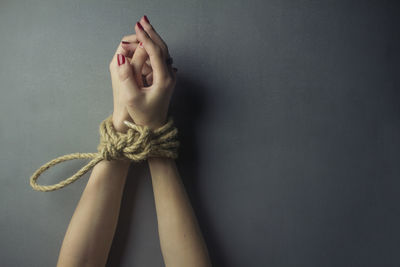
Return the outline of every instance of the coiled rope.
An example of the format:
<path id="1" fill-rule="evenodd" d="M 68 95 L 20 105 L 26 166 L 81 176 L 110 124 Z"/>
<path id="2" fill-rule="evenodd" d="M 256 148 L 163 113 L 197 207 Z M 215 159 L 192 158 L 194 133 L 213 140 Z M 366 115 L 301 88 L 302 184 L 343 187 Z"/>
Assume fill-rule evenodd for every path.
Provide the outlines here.
<path id="1" fill-rule="evenodd" d="M 112 114 L 101 122 L 99 129 L 100 135 L 100 142 L 97 148 L 98 153 L 74 153 L 65 155 L 54 159 L 41 166 L 30 178 L 30 184 L 34 190 L 47 192 L 60 189 L 73 182 L 82 176 L 98 163 L 102 160 L 116 160 L 141 161 L 151 157 L 166 157 L 176 159 L 178 156 L 179 141 L 177 141 L 177 136 L 178 132 L 177 128 L 173 126 L 173 118 L 169 117 L 168 122 L 164 125 L 157 129 L 153 130 L 146 126 L 140 126 L 127 121 L 123 121 L 129 128 L 126 133 L 121 133 L 116 131 L 112 123 Z M 92 158 L 90 162 L 70 177 L 54 185 L 39 185 L 36 181 L 41 174 L 52 166 L 65 161 L 76 159 L 89 159 Z"/>

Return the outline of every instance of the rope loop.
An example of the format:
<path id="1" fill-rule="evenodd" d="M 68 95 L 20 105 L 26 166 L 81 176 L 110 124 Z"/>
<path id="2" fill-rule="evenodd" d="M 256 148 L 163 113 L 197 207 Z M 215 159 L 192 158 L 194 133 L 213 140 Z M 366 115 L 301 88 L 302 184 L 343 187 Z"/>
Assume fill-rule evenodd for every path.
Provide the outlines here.
<path id="1" fill-rule="evenodd" d="M 173 126 L 174 122 L 170 116 L 166 124 L 157 129 L 152 130 L 147 126 L 140 126 L 128 121 L 123 121 L 129 128 L 126 133 L 117 132 L 114 127 L 112 121 L 112 114 L 101 122 L 99 129 L 100 135 L 100 141 L 97 149 L 98 153 L 74 153 L 65 155 L 54 159 L 41 166 L 30 178 L 30 184 L 34 190 L 46 192 L 56 190 L 62 188 L 75 181 L 82 176 L 98 163 L 103 160 L 109 161 L 114 160 L 142 161 L 150 157 L 165 157 L 175 159 L 178 157 L 179 140 L 177 140 L 178 132 L 177 128 Z M 42 173 L 51 167 L 59 163 L 75 159 L 92 159 L 89 163 L 84 166 L 72 176 L 54 185 L 39 185 L 36 181 Z"/>

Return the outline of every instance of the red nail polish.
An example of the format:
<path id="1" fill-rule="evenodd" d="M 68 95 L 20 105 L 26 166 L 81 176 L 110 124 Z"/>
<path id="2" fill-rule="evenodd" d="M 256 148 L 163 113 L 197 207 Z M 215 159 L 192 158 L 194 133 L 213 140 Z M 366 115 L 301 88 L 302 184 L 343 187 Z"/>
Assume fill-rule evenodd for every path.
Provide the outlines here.
<path id="1" fill-rule="evenodd" d="M 150 22 L 146 15 L 144 15 L 144 19 L 147 23 L 151 23 Z"/>
<path id="2" fill-rule="evenodd" d="M 141 22 L 137 22 L 137 26 L 141 29 L 139 30 L 143 30 L 143 28 L 141 24 L 139 23 Z"/>
<path id="3" fill-rule="evenodd" d="M 120 54 L 118 54 L 117 58 L 118 64 L 119 66 L 125 63 L 125 59 L 124 55 Z"/>
<path id="4" fill-rule="evenodd" d="M 121 42 L 124 44 L 129 44 L 131 42 L 123 41 Z"/>
<path id="5" fill-rule="evenodd" d="M 143 48 L 143 43 L 141 41 L 139 44 L 139 47 Z"/>

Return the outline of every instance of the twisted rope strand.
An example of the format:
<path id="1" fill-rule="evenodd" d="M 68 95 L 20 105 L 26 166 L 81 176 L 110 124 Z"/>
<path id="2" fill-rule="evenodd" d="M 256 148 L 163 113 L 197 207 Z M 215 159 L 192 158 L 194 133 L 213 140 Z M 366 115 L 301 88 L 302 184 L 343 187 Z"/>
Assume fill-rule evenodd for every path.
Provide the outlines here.
<path id="1" fill-rule="evenodd" d="M 100 141 L 97 149 L 98 153 L 74 153 L 61 156 L 49 161 L 34 172 L 30 179 L 30 184 L 34 190 L 46 192 L 60 189 L 72 183 L 82 176 L 102 160 L 120 160 L 141 161 L 151 157 L 164 157 L 176 159 L 178 156 L 179 141 L 177 141 L 178 130 L 173 125 L 173 120 L 171 116 L 167 123 L 159 128 L 151 131 L 148 126 L 139 126 L 133 123 L 127 121 L 123 121 L 129 128 L 126 133 L 121 133 L 116 131 L 112 123 L 112 115 L 108 116 L 99 126 L 100 137 Z M 42 173 L 51 167 L 59 163 L 75 159 L 93 159 L 73 175 L 66 179 L 54 185 L 39 185 L 36 181 Z"/>

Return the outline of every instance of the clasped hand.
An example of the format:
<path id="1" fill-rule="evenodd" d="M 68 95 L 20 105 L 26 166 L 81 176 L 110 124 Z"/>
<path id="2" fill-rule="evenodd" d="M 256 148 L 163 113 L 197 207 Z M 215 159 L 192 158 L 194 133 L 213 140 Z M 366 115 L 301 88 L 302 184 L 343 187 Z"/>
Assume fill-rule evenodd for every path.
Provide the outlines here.
<path id="1" fill-rule="evenodd" d="M 135 34 L 123 36 L 109 65 L 113 91 L 113 105 L 114 107 L 112 117 L 113 124 L 116 131 L 124 133 L 129 129 L 124 123 L 125 120 L 133 122 L 138 125 L 148 126 L 151 129 L 159 128 L 167 122 L 167 115 L 170 101 L 176 82 L 176 73 L 177 69 L 166 63 L 166 59 L 170 57 L 168 47 L 164 41 L 149 22 L 143 16 L 135 25 Z"/>

